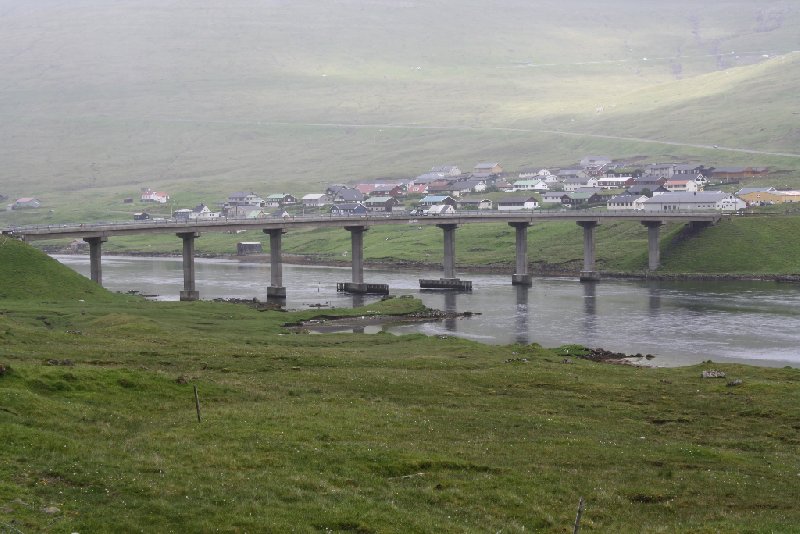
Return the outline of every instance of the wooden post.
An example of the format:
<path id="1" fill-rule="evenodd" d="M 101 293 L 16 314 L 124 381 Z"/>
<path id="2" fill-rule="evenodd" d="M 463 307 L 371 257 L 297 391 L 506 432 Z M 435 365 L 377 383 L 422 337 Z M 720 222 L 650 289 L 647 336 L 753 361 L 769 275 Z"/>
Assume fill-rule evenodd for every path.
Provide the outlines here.
<path id="1" fill-rule="evenodd" d="M 194 386 L 194 393 L 196 409 L 197 417 L 198 422 L 201 422 L 201 415 L 199 399 L 197 386 L 195 384 Z"/>
<path id="2" fill-rule="evenodd" d="M 580 526 L 580 521 L 584 507 L 584 502 L 583 497 L 580 497 L 578 509 L 575 521 L 574 527 L 573 534 L 578 534 Z"/>

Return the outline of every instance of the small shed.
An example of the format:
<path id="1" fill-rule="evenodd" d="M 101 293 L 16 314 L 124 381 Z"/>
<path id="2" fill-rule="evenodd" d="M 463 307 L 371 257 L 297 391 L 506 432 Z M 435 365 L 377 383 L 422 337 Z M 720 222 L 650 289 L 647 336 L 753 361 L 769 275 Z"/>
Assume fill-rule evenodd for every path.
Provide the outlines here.
<path id="1" fill-rule="evenodd" d="M 237 242 L 237 255 L 242 256 L 252 254 L 259 254 L 263 253 L 262 242 Z"/>

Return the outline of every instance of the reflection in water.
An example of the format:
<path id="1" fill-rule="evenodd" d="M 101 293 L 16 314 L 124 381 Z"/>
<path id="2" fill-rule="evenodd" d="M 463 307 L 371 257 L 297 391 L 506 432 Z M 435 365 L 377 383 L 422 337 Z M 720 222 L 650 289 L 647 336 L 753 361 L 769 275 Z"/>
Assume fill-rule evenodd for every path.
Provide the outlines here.
<path id="1" fill-rule="evenodd" d="M 648 295 L 649 313 L 651 317 L 658 317 L 660 312 L 661 304 L 661 294 L 660 289 L 658 283 L 652 282 L 648 285 Z"/>
<path id="2" fill-rule="evenodd" d="M 352 296 L 352 307 L 355 308 L 361 307 L 365 305 L 366 301 L 365 300 L 365 295 L 363 294 L 359 294 L 353 293 Z"/>
<path id="3" fill-rule="evenodd" d="M 584 329 L 587 334 L 593 334 L 596 332 L 597 324 L 597 314 L 596 305 L 597 301 L 596 296 L 597 286 L 597 282 L 581 282 L 583 287 L 584 299 L 584 314 L 583 325 Z"/>
<path id="4" fill-rule="evenodd" d="M 528 316 L 529 318 L 528 303 L 529 287 L 524 285 L 516 285 L 516 300 L 515 323 L 515 339 L 516 343 L 525 345 L 529 344 L 529 325 Z"/>
<path id="5" fill-rule="evenodd" d="M 444 291 L 444 310 L 448 315 L 444 322 L 445 330 L 452 332 L 457 332 L 457 319 L 455 315 L 458 311 L 457 304 L 457 296 L 458 292 L 454 291 Z"/>

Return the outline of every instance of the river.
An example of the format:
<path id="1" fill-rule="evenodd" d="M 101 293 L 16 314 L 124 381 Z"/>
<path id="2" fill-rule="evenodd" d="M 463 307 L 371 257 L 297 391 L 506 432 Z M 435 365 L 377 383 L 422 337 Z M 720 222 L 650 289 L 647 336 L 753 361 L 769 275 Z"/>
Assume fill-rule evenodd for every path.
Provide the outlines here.
<path id="1" fill-rule="evenodd" d="M 431 308 L 479 314 L 471 317 L 387 328 L 392 333 L 419 332 L 430 335 L 454 335 L 489 344 L 536 343 L 549 347 L 575 343 L 631 354 L 650 354 L 657 356 L 648 365 L 669 366 L 687 365 L 707 361 L 800 367 L 800 285 L 765 281 L 656 281 L 604 280 L 598 283 L 580 283 L 574 278 L 535 278 L 531 288 L 512 287 L 509 275 L 460 273 L 460 278 L 473 281 L 472 293 L 460 293 L 419 290 L 419 278 L 439 278 L 442 272 L 366 269 L 364 279 L 371 283 L 388 283 L 392 295 L 415 295 Z M 159 300 L 176 300 L 183 285 L 181 258 L 107 256 L 103 256 L 103 284 L 113 292 L 135 290 Z M 269 263 L 197 258 L 196 263 L 196 283 L 202 299 L 237 298 L 265 300 L 270 278 Z M 282 277 L 287 290 L 286 309 L 307 309 L 312 306 L 349 307 L 362 298 L 336 292 L 336 282 L 350 281 L 350 268 L 343 268 L 285 264 Z M 88 256 L 54 255 L 55 259 L 89 277 Z M 380 327 L 367 327 L 368 333 Z"/>

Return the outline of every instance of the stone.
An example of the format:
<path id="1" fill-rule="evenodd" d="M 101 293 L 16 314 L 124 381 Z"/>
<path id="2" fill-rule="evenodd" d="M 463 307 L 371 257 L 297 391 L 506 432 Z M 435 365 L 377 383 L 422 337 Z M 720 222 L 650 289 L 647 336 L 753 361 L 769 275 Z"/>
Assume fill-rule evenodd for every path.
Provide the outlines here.
<path id="1" fill-rule="evenodd" d="M 60 512 L 60 508 L 53 506 L 49 506 L 42 509 L 43 512 L 51 515 L 56 514 Z"/>
<path id="2" fill-rule="evenodd" d="M 725 378 L 726 374 L 722 371 L 716 370 L 705 370 L 703 371 L 702 372 L 702 378 Z"/>

